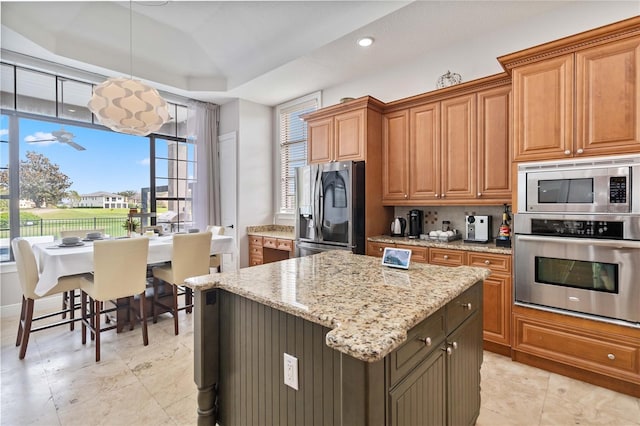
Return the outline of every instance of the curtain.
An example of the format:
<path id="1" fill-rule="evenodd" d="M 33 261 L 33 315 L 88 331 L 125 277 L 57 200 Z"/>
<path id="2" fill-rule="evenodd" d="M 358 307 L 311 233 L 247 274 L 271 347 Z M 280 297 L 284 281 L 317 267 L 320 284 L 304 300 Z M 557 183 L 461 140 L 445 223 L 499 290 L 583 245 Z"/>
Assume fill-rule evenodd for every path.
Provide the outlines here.
<path id="1" fill-rule="evenodd" d="M 220 225 L 221 220 L 220 205 L 220 181 L 218 155 L 218 137 L 219 109 L 218 105 L 193 100 L 188 103 L 187 132 L 188 130 L 188 139 L 195 141 L 196 153 L 196 173 L 192 199 L 193 218 L 195 227 L 204 230 L 207 225 Z"/>

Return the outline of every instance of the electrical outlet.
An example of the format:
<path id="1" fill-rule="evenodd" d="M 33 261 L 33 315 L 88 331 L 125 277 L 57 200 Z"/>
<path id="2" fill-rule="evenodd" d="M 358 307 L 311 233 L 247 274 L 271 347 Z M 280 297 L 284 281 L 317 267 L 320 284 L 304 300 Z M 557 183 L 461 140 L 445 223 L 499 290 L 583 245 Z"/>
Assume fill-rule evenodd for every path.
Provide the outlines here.
<path id="1" fill-rule="evenodd" d="M 295 357 L 284 352 L 284 384 L 298 391 L 298 359 Z"/>

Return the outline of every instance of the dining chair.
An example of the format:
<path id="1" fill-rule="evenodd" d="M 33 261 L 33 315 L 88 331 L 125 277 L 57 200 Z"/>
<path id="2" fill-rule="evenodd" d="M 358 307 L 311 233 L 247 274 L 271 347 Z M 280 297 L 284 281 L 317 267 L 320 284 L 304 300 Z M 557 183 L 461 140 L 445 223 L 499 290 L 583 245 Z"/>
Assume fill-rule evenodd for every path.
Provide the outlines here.
<path id="1" fill-rule="evenodd" d="M 210 268 L 214 268 L 218 272 L 220 272 L 221 260 L 221 254 L 214 254 L 210 256 Z M 219 226 L 210 225 L 205 229 L 213 234 L 211 235 L 224 235 L 224 226 Z"/>
<path id="2" fill-rule="evenodd" d="M 80 289 L 81 281 L 77 276 L 59 278 L 57 284 L 43 296 L 36 295 L 35 290 L 39 277 L 36 259 L 30 242 L 24 238 L 18 237 L 12 240 L 11 244 L 15 259 L 19 282 L 23 292 L 20 317 L 16 342 L 16 346 L 20 346 L 19 359 L 25 359 L 30 333 L 66 324 L 72 324 L 76 321 L 74 307 L 69 307 L 49 314 L 33 317 L 35 301 L 43 297 L 65 292 L 71 292 L 76 289 Z M 69 319 L 36 327 L 32 327 L 34 322 L 46 319 L 61 314 L 69 313 Z"/>
<path id="3" fill-rule="evenodd" d="M 88 233 L 100 232 L 99 233 L 104 235 L 105 229 L 103 228 L 98 228 L 94 229 L 84 229 L 64 230 L 60 231 L 60 238 L 72 237 L 76 237 L 84 239 Z M 63 312 L 70 306 L 70 301 L 73 300 L 77 309 L 79 306 L 76 302 L 75 304 L 76 295 L 74 290 L 68 292 L 63 292 L 62 297 L 62 308 Z M 74 323 L 71 323 L 71 329 L 73 330 Z M 66 314 L 63 313 L 63 318 L 66 318 Z"/>
<path id="4" fill-rule="evenodd" d="M 192 289 L 184 288 L 185 301 L 184 306 L 179 307 L 178 302 L 179 291 L 186 278 L 209 274 L 209 268 L 212 233 L 208 232 L 185 234 L 174 234 L 173 239 L 171 261 L 170 265 L 164 265 L 152 268 L 153 280 L 153 297 L 154 301 L 153 312 L 153 323 L 157 322 L 158 311 L 157 306 L 172 313 L 174 320 L 174 329 L 175 335 L 179 335 L 178 320 L 178 312 L 185 309 L 188 314 L 192 308 Z M 167 283 L 171 288 L 172 301 L 170 306 L 161 302 L 159 295 L 159 287 L 160 281 Z"/>
<path id="5" fill-rule="evenodd" d="M 149 238 L 131 238 L 129 239 L 105 240 L 94 242 L 94 271 L 92 275 L 84 275 L 81 282 L 82 344 L 86 344 L 86 331 L 89 327 L 92 340 L 95 340 L 96 362 L 100 361 L 100 336 L 102 332 L 116 328 L 116 324 L 102 327 L 100 323 L 101 314 L 117 309 L 101 308 L 109 302 L 114 302 L 118 299 L 128 299 L 128 304 L 130 323 L 130 329 L 134 329 L 134 323 L 139 315 L 142 325 L 143 345 L 148 345 L 147 323 L 145 302 L 146 274 Z M 139 296 L 139 314 L 134 307 L 135 296 Z M 87 305 L 87 295 L 89 300 Z"/>

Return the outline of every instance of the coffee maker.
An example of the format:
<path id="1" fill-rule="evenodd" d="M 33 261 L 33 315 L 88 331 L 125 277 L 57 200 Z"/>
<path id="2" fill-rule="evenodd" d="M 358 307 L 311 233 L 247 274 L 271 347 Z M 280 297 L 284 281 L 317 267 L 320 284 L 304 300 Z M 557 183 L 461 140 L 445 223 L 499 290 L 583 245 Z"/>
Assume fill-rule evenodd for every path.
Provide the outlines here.
<path id="1" fill-rule="evenodd" d="M 424 215 L 422 210 L 413 209 L 409 211 L 408 215 L 409 221 L 408 219 L 409 225 L 409 232 L 408 237 L 413 239 L 420 238 L 420 236 L 423 232 Z"/>

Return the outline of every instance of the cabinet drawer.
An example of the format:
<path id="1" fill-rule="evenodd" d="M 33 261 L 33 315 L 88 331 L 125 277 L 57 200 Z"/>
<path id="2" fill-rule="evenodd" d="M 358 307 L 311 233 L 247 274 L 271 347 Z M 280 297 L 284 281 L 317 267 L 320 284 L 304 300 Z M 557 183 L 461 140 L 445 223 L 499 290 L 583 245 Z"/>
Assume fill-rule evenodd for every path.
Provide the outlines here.
<path id="1" fill-rule="evenodd" d="M 411 329 L 407 335 L 407 341 L 401 346 L 389 355 L 389 361 L 390 387 L 394 386 L 396 382 L 406 376 L 408 372 L 412 369 L 433 351 L 440 348 L 441 344 L 445 337 L 444 309 L 441 309 Z"/>
<path id="2" fill-rule="evenodd" d="M 447 333 L 450 333 L 458 327 L 465 320 L 478 310 L 481 305 L 482 299 L 482 282 L 474 285 L 449 303 L 446 310 L 446 329 Z"/>
<path id="3" fill-rule="evenodd" d="M 262 257 L 257 258 L 251 257 L 249 262 L 250 266 L 262 265 L 263 263 Z"/>
<path id="4" fill-rule="evenodd" d="M 466 262 L 466 252 L 459 250 L 452 250 L 433 248 L 429 248 L 429 263 L 434 264 L 446 266 L 463 266 Z"/>
<path id="5" fill-rule="evenodd" d="M 640 379 L 640 347 L 631 342 L 607 340 L 603 335 L 589 335 L 585 332 L 579 332 L 569 329 L 563 329 L 554 324 L 539 322 L 516 316 L 514 323 L 516 329 L 515 336 L 514 349 L 520 351 L 540 356 L 573 366 L 584 368 L 588 370 L 614 376 L 620 377 Z"/>
<path id="6" fill-rule="evenodd" d="M 263 256 L 263 251 L 261 245 L 260 247 L 254 246 L 250 246 L 249 249 L 249 256 L 252 257 L 259 257 L 261 260 Z"/>
<path id="7" fill-rule="evenodd" d="M 382 257 L 383 256 L 384 248 L 387 247 L 395 247 L 395 244 L 389 244 L 374 242 L 368 242 L 367 245 L 367 255 L 372 256 L 378 257 Z"/>
<path id="8" fill-rule="evenodd" d="M 428 259 L 428 253 L 429 249 L 425 247 L 419 247 L 410 245 L 396 244 L 397 249 L 398 248 L 411 250 L 412 254 L 411 255 L 411 261 L 427 263 Z"/>
<path id="9" fill-rule="evenodd" d="M 467 254 L 469 266 L 480 267 L 484 267 L 496 272 L 504 272 L 509 273 L 511 270 L 511 256 L 505 255 L 472 252 L 468 252 Z"/>
<path id="10" fill-rule="evenodd" d="M 249 245 L 252 246 L 258 246 L 262 247 L 263 243 L 263 238 L 260 236 L 251 236 L 250 234 L 249 239 Z"/>
<path id="11" fill-rule="evenodd" d="M 276 238 L 268 237 L 263 237 L 263 247 L 272 248 L 277 248 L 277 240 Z"/>
<path id="12" fill-rule="evenodd" d="M 277 239 L 276 244 L 277 242 L 277 247 L 275 247 L 279 250 L 287 251 L 291 252 L 293 249 L 293 242 L 292 240 L 282 239 Z"/>

